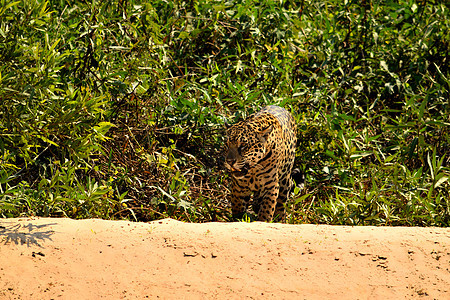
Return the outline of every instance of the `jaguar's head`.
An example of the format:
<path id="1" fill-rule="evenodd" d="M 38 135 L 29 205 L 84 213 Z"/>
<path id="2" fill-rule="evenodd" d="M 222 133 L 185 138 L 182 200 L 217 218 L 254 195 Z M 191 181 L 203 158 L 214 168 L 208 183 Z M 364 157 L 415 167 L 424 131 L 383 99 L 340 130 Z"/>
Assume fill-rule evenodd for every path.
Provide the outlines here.
<path id="1" fill-rule="evenodd" d="M 225 159 L 225 168 L 235 177 L 243 177 L 252 169 L 258 166 L 258 164 L 268 155 L 268 138 L 273 129 L 273 125 L 263 126 L 257 126 L 248 122 L 244 121 L 231 126 L 227 130 L 227 151 Z"/>

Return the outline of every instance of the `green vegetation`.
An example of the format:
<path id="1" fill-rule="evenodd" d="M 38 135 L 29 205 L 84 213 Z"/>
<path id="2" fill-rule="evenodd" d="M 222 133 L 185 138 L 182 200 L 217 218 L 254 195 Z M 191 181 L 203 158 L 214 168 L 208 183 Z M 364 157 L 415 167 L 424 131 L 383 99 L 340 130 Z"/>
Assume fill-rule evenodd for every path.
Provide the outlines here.
<path id="1" fill-rule="evenodd" d="M 231 123 L 269 104 L 278 104 L 290 110 L 298 120 L 299 140 L 296 165 L 305 174 L 305 189 L 296 189 L 294 198 L 287 205 L 289 223 L 317 223 L 363 225 L 450 226 L 450 220 L 450 108 L 450 6 L 439 1 L 356 1 L 318 0 L 286 1 L 223 0 L 173 1 L 156 0 L 142 1 L 12 1 L 0 0 L 0 216 L 64 216 L 75 218 L 131 219 L 143 221 L 166 217 L 195 222 L 230 220 L 230 210 L 227 206 L 228 178 L 223 169 L 224 117 Z"/>

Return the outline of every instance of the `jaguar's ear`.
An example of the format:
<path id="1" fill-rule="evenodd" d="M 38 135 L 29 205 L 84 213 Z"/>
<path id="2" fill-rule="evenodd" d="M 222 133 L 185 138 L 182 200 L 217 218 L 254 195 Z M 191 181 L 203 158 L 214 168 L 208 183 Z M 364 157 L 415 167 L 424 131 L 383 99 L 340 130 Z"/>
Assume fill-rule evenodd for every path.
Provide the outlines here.
<path id="1" fill-rule="evenodd" d="M 272 132 L 273 128 L 273 125 L 271 125 L 267 127 L 266 128 L 261 130 L 260 133 L 262 136 L 267 137 L 268 137 L 268 135 Z"/>
<path id="2" fill-rule="evenodd" d="M 267 140 L 269 136 L 273 129 L 273 125 L 271 125 L 267 127 L 258 132 L 258 136 L 261 142 L 265 143 Z"/>

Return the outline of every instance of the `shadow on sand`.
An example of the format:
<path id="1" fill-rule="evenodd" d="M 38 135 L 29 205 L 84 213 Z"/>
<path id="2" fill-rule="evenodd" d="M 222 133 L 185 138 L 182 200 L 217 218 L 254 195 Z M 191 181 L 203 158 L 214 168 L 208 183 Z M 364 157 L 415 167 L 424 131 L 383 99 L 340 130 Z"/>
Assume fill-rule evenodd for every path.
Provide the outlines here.
<path id="1" fill-rule="evenodd" d="M 40 244 L 48 240 L 51 241 L 51 237 L 54 233 L 54 230 L 49 230 L 45 227 L 58 224 L 56 223 L 52 223 L 39 225 L 35 225 L 31 223 L 25 225 L 18 223 L 13 224 L 0 221 L 0 242 L 6 245 L 7 244 L 13 243 L 17 245 L 26 245 L 29 247 L 33 245 L 36 245 L 42 248 L 42 245 Z"/>

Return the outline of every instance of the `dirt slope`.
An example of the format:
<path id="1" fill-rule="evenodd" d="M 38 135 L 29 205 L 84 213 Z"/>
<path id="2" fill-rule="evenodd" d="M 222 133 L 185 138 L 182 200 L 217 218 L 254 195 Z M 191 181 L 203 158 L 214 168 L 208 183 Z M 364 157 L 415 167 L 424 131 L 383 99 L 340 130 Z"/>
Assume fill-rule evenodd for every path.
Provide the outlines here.
<path id="1" fill-rule="evenodd" d="M 0 299 L 143 299 L 276 299 L 450 299 L 450 228 L 350 227 L 314 225 L 295 225 L 255 223 L 221 223 L 187 224 L 168 219 L 149 223 L 134 223 L 122 221 L 82 220 L 38 218 L 34 219 L 0 219 Z"/>

